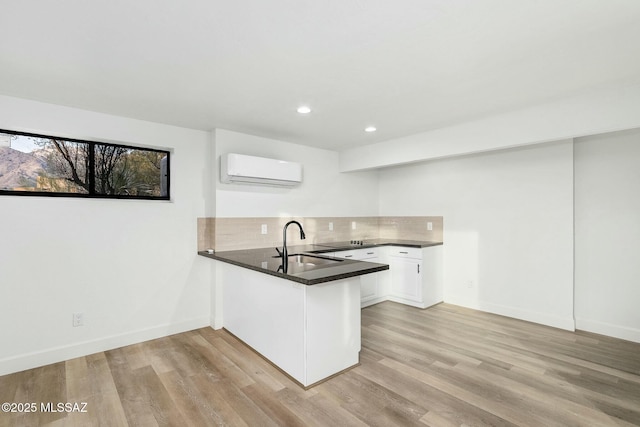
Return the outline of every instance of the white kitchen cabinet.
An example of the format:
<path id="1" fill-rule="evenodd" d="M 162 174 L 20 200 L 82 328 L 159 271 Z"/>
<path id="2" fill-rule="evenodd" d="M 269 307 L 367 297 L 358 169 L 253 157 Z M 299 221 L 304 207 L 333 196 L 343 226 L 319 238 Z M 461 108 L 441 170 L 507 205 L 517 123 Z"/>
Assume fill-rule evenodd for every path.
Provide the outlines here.
<path id="1" fill-rule="evenodd" d="M 392 247 L 389 251 L 388 261 L 390 268 L 389 300 L 422 308 L 428 307 L 443 301 L 442 252 L 442 246 L 434 246 L 421 249 Z"/>
<path id="2" fill-rule="evenodd" d="M 370 274 L 361 276 L 361 307 L 365 307 L 382 301 L 387 298 L 381 293 L 379 285 L 379 274 Z M 362 249 L 355 251 L 357 259 L 370 262 L 380 262 L 377 249 Z"/>
<path id="3" fill-rule="evenodd" d="M 391 246 L 340 251 L 335 252 L 334 257 L 389 264 L 389 270 L 361 276 L 361 308 L 387 300 L 422 308 L 434 305 L 443 301 L 442 250 L 442 245 L 421 248 L 415 248 L 396 246 Z"/>
<path id="4" fill-rule="evenodd" d="M 390 288 L 391 292 L 391 297 L 399 299 L 399 302 L 410 302 L 411 305 L 420 304 L 422 300 L 422 273 L 421 269 L 422 260 L 394 256 L 390 256 L 389 263 L 390 268 L 391 284 Z"/>
<path id="5" fill-rule="evenodd" d="M 386 300 L 386 293 L 383 293 L 380 287 L 379 281 L 380 273 L 361 275 L 361 307 L 365 307 Z M 335 256 L 339 258 L 351 259 L 377 263 L 382 262 L 379 258 L 379 252 L 378 248 L 365 248 L 363 249 L 356 249 L 336 252 Z"/>

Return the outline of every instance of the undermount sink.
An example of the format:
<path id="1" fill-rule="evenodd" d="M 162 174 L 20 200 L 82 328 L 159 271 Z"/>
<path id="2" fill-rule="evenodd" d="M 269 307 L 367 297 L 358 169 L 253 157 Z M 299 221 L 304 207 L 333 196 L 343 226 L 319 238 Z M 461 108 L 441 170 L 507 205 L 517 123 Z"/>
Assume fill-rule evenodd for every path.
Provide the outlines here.
<path id="1" fill-rule="evenodd" d="M 293 254 L 288 256 L 289 263 L 295 263 L 299 265 L 310 266 L 316 266 L 332 264 L 342 262 L 342 259 L 332 259 L 310 255 L 304 254 Z M 276 255 L 272 258 L 279 258 L 281 257 Z"/>

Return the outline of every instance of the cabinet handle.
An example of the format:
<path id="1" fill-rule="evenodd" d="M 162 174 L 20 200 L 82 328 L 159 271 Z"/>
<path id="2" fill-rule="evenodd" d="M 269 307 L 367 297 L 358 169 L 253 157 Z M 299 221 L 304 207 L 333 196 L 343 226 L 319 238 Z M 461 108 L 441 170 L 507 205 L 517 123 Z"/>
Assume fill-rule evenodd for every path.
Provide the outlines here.
<path id="1" fill-rule="evenodd" d="M 373 252 L 367 252 L 367 255 L 371 255 L 375 253 Z"/>
<path id="2" fill-rule="evenodd" d="M 352 255 L 346 255 L 345 258 L 348 258 L 354 256 Z"/>
<path id="3" fill-rule="evenodd" d="M 404 251 L 399 251 L 399 253 L 404 254 L 408 254 L 408 252 Z"/>
<path id="4" fill-rule="evenodd" d="M 418 263 L 417 268 L 417 272 L 419 275 L 420 271 L 420 266 Z"/>

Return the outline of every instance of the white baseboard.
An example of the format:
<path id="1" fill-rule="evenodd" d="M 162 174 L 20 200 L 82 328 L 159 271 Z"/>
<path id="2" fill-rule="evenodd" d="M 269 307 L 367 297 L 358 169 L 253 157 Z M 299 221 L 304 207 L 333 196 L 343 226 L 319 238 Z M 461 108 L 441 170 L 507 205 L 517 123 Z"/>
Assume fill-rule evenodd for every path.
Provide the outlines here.
<path id="1" fill-rule="evenodd" d="M 209 325 L 210 325 L 212 329 L 217 330 L 221 329 L 224 326 L 221 318 L 217 316 L 212 316 L 209 321 L 210 322 Z"/>
<path id="2" fill-rule="evenodd" d="M 576 318 L 576 329 L 608 336 L 635 342 L 640 343 L 640 329 L 623 326 L 615 325 L 603 322 L 584 319 Z"/>
<path id="3" fill-rule="evenodd" d="M 420 303 L 406 299 L 392 296 L 388 296 L 386 299 L 390 301 L 414 307 L 423 309 L 426 308 L 426 304 Z"/>
<path id="4" fill-rule="evenodd" d="M 117 348 L 167 336 L 208 326 L 210 322 L 208 316 L 175 323 L 162 325 L 154 327 L 96 339 L 59 347 L 50 348 L 35 352 L 17 355 L 0 360 L 0 376 L 67 360 Z"/>
<path id="5" fill-rule="evenodd" d="M 565 317 L 551 314 L 521 309 L 519 308 L 478 301 L 471 303 L 465 299 L 459 299 L 454 296 L 449 296 L 445 297 L 445 302 L 461 306 L 491 313 L 540 324 L 571 331 L 575 331 L 575 322 L 573 318 L 569 316 Z"/>
<path id="6" fill-rule="evenodd" d="M 388 300 L 388 297 L 384 296 L 382 297 L 380 297 L 369 300 L 366 301 L 361 303 L 361 308 L 363 308 L 380 303 Z"/>

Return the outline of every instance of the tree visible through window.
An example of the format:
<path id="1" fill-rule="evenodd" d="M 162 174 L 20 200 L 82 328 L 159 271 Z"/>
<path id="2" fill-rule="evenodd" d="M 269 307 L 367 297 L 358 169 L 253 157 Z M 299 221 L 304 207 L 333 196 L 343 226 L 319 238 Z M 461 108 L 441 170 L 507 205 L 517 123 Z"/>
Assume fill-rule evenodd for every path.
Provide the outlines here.
<path id="1" fill-rule="evenodd" d="M 18 133 L 10 131 L 0 131 L 0 194 L 67 195 L 121 198 L 169 199 L 169 151 L 138 148 L 121 145 L 66 139 L 40 135 Z"/>

